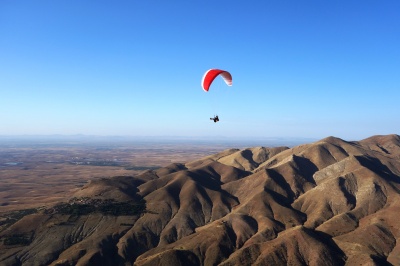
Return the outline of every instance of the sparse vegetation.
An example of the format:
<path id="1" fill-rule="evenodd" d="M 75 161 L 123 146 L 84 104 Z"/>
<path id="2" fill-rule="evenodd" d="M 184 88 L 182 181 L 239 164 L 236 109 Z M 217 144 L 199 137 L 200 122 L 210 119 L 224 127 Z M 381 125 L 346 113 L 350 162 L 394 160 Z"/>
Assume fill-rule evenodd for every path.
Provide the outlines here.
<path id="1" fill-rule="evenodd" d="M 57 213 L 76 216 L 87 215 L 93 213 L 100 213 L 104 215 L 120 216 L 123 215 L 130 216 L 134 215 L 138 215 L 144 212 L 146 208 L 144 200 L 124 202 L 117 202 L 113 200 L 104 200 L 84 198 L 81 199 L 75 198 L 68 203 L 61 203 L 55 206 L 52 210 Z"/>
<path id="2" fill-rule="evenodd" d="M 142 201 L 136 203 L 126 202 L 109 202 L 105 204 L 99 205 L 98 209 L 102 214 L 107 215 L 111 215 L 115 216 L 126 215 L 130 216 L 131 215 L 137 215 L 142 213 L 145 209 L 145 204 L 144 200 L 140 200 Z"/>
<path id="3" fill-rule="evenodd" d="M 12 234 L 14 235 L 6 236 L 4 237 L 3 242 L 4 245 L 9 245 L 7 246 L 16 245 L 21 245 L 25 246 L 30 244 L 32 240 L 30 236 L 25 235 L 21 234 Z"/>
<path id="4" fill-rule="evenodd" d="M 55 210 L 57 213 L 64 214 L 73 215 L 77 216 L 90 214 L 96 210 L 95 206 L 88 204 L 74 204 L 66 203 L 62 203 L 55 206 Z"/>
<path id="5" fill-rule="evenodd" d="M 134 226 L 134 223 L 121 223 L 120 226 L 130 226 L 130 227 Z"/>
<path id="6" fill-rule="evenodd" d="M 139 171 L 148 170 L 156 170 L 160 168 L 159 166 L 128 166 L 130 167 L 126 167 L 125 170 L 135 170 Z"/>
<path id="7" fill-rule="evenodd" d="M 20 210 L 8 213 L 2 216 L 6 219 L 4 219 L 0 221 L 0 231 L 1 231 L 6 228 L 13 224 L 24 217 L 24 216 L 39 212 L 38 211 L 38 209 L 33 208 L 31 209 Z"/>

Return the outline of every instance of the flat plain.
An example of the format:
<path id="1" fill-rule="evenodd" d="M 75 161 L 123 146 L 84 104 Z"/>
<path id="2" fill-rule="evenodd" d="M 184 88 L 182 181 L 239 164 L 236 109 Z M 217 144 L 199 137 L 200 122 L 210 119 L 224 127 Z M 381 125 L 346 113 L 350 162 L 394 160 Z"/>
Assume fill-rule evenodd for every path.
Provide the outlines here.
<path id="1" fill-rule="evenodd" d="M 197 159 L 220 151 L 228 147 L 228 144 L 221 144 L 193 143 L 189 141 L 155 141 L 95 140 L 82 139 L 75 140 L 19 139 L 0 140 L 0 213 L 21 209 L 34 208 L 62 201 L 66 199 L 90 180 L 106 177 L 121 176 L 134 176 L 148 169 L 156 169 L 177 162 L 185 162 Z"/>

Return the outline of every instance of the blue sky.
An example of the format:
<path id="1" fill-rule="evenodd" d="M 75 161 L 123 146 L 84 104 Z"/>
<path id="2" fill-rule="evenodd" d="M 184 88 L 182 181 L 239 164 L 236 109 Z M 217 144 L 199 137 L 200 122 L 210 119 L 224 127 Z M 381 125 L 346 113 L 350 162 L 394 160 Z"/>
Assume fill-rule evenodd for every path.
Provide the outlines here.
<path id="1" fill-rule="evenodd" d="M 163 1 L 159 0 L 133 1 L 77 1 L 72 0 L 26 1 L 1 0 L 0 5 L 0 135 L 71 134 L 103 135 L 208 137 L 219 136 L 241 138 L 282 137 L 320 138 L 334 136 L 349 140 L 357 140 L 374 135 L 400 133 L 400 17 L 400 1 L 300 1 L 296 0 L 222 1 L 196 0 Z M 233 87 L 226 87 L 221 79 L 216 80 L 207 94 L 202 90 L 200 84 L 204 72 L 212 67 L 229 71 L 233 77 Z M 208 119 L 216 113 L 222 120 L 215 124 Z"/>

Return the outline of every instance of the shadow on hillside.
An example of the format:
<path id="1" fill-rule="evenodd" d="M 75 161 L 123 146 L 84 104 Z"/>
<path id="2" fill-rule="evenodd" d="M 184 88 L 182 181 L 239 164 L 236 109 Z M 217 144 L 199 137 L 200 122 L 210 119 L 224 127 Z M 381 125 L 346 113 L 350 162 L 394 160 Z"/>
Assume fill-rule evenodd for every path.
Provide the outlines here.
<path id="1" fill-rule="evenodd" d="M 301 174 L 306 180 L 307 181 L 315 185 L 316 183 L 313 177 L 313 176 L 318 170 L 317 166 L 312 162 L 308 159 L 303 157 L 293 155 L 293 159 L 296 164 L 299 168 L 300 169 L 298 169 Z"/>
<path id="2" fill-rule="evenodd" d="M 386 266 L 393 266 L 393 264 L 389 263 L 385 257 L 381 257 L 376 255 L 371 255 L 372 260 L 377 264 L 375 265 Z"/>
<path id="3" fill-rule="evenodd" d="M 248 149 L 242 151 L 242 153 L 243 158 L 244 158 L 249 161 L 250 164 L 257 167 L 259 164 L 260 163 L 256 163 L 253 159 L 253 152 L 250 150 L 246 150 Z"/>
<path id="4" fill-rule="evenodd" d="M 295 194 L 292 190 L 289 184 L 283 176 L 279 173 L 272 169 L 266 169 L 267 175 L 284 190 L 287 194 L 290 201 L 289 205 L 290 204 L 296 199 Z"/>
<path id="5" fill-rule="evenodd" d="M 358 161 L 359 161 L 361 165 L 376 173 L 380 176 L 387 180 L 395 183 L 400 184 L 400 176 L 396 175 L 385 165 L 378 159 L 373 157 L 365 156 L 355 156 Z"/>
<path id="6" fill-rule="evenodd" d="M 356 204 L 356 200 L 357 202 L 355 195 L 351 194 L 346 188 L 346 179 L 342 177 L 339 177 L 339 187 L 342 192 L 347 200 L 347 202 L 353 206 L 353 209 Z"/>
<path id="7" fill-rule="evenodd" d="M 306 229 L 310 231 L 310 233 L 315 235 L 318 240 L 327 245 L 330 249 L 334 258 L 335 258 L 334 265 L 345 265 L 346 256 L 345 254 L 333 240 L 331 235 L 325 233 L 317 230 L 308 229 Z"/>

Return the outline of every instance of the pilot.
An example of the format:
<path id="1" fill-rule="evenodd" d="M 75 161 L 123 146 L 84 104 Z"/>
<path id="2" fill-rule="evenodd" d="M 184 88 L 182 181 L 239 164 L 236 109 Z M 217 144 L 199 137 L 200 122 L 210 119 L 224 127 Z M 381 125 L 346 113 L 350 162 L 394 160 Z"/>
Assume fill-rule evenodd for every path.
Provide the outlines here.
<path id="1" fill-rule="evenodd" d="M 215 123 L 219 121 L 218 115 L 217 115 L 215 116 L 213 117 L 215 118 L 210 118 L 211 121 L 212 119 Z"/>

